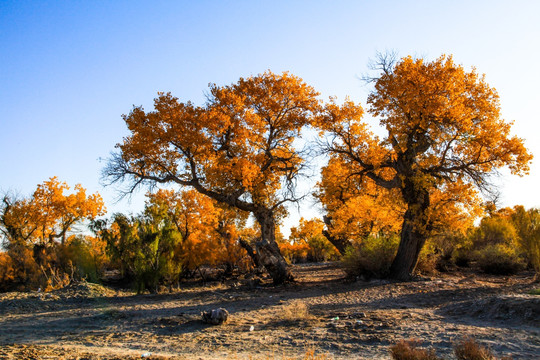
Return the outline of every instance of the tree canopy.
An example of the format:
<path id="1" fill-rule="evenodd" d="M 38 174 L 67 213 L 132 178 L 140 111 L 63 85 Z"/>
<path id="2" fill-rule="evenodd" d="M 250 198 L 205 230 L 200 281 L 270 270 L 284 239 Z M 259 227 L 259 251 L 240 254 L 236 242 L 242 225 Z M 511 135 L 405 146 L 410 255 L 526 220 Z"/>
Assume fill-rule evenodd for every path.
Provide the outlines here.
<path id="1" fill-rule="evenodd" d="M 196 106 L 189 102 L 183 103 L 169 93 L 160 93 L 154 104 L 154 111 L 146 112 L 140 107 L 135 107 L 124 119 L 131 133 L 122 143 L 117 145 L 119 152 L 114 155 L 104 173 L 112 182 L 126 180 L 130 182 L 130 191 L 142 184 L 173 183 L 194 188 L 199 192 L 227 205 L 252 213 L 261 227 L 261 239 L 257 244 L 257 250 L 264 265 L 278 284 L 292 278 L 275 242 L 275 225 L 284 211 L 284 203 L 298 200 L 294 191 L 294 185 L 305 163 L 302 151 L 293 144 L 305 126 L 310 125 L 319 109 L 318 93 L 299 78 L 287 73 L 279 75 L 267 72 L 260 75 L 241 79 L 235 84 L 224 86 L 211 85 L 207 103 L 203 106 Z"/>
<path id="2" fill-rule="evenodd" d="M 447 192 L 448 203 L 474 206 L 479 201 L 475 189 L 485 190 L 489 188 L 491 175 L 499 168 L 507 166 L 513 174 L 523 175 L 527 173 L 532 155 L 524 148 L 523 140 L 510 134 L 511 123 L 501 119 L 498 95 L 474 69 L 468 72 L 461 66 L 454 63 L 452 57 L 442 56 L 431 62 L 408 56 L 396 62 L 390 57 L 381 57 L 378 66 L 380 73 L 373 81 L 374 89 L 368 97 L 368 112 L 381 120 L 380 124 L 387 130 L 387 135 L 381 139 L 374 135 L 362 119 L 363 108 L 349 100 L 340 106 L 333 101 L 326 106 L 324 115 L 319 123 L 321 129 L 328 132 L 329 140 L 325 147 L 331 157 L 340 158 L 347 169 L 347 175 L 369 180 L 384 189 L 398 189 L 405 207 L 399 249 L 391 268 L 391 276 L 400 279 L 408 278 L 414 269 L 422 246 L 435 224 L 433 198 Z"/>

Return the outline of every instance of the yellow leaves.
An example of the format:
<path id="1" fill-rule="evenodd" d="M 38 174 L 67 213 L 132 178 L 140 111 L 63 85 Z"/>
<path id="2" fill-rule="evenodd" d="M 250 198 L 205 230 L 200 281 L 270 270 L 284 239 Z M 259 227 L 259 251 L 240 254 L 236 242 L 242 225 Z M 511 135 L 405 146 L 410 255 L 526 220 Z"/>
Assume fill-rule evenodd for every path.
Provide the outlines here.
<path id="1" fill-rule="evenodd" d="M 398 62 L 391 72 L 383 74 L 376 82 L 375 91 L 368 97 L 369 112 L 381 118 L 381 123 L 389 130 L 389 137 L 395 141 L 392 145 L 392 151 L 403 152 L 424 140 L 429 146 L 417 146 L 416 160 L 420 167 L 438 166 L 452 171 L 452 176 L 466 176 L 470 171 L 459 172 L 465 167 L 471 170 L 486 173 L 502 166 L 509 166 L 513 172 L 519 174 L 526 173 L 531 156 L 524 147 L 522 139 L 510 138 L 510 124 L 500 119 L 499 99 L 496 90 L 487 85 L 483 76 L 479 76 L 474 69 L 467 73 L 462 66 L 454 63 L 452 57 L 444 55 L 431 62 L 407 57 Z"/>
<path id="2" fill-rule="evenodd" d="M 203 106 L 197 107 L 189 103 L 181 103 L 169 93 L 160 93 L 154 104 L 154 111 L 146 112 L 140 107 L 134 108 L 124 119 L 131 133 L 118 147 L 121 151 L 122 167 L 119 172 L 142 178 L 172 182 L 188 186 L 196 184 L 214 193 L 227 196 L 231 194 L 248 194 L 258 206 L 272 206 L 278 201 L 275 195 L 284 181 L 292 181 L 303 161 L 293 142 L 303 128 L 311 124 L 320 109 L 318 93 L 299 78 L 287 73 L 275 74 L 269 72 L 248 78 L 241 78 L 237 83 L 227 86 L 210 85 L 209 101 Z"/>
<path id="3" fill-rule="evenodd" d="M 61 182 L 55 177 L 53 177 L 38 186 L 31 198 L 17 201 L 5 215 L 6 225 L 17 229 L 19 235 L 24 242 L 29 241 L 33 243 L 46 243 L 53 239 L 60 238 L 65 239 L 67 233 L 75 223 L 85 219 L 91 219 L 104 214 L 105 208 L 101 196 L 97 193 L 87 196 L 86 191 L 80 184 L 76 185 L 72 194 L 65 194 L 70 188 L 65 182 Z"/>
<path id="4" fill-rule="evenodd" d="M 147 193 L 146 213 L 151 215 L 155 219 L 169 219 L 182 237 L 181 244 L 177 251 L 185 268 L 192 270 L 196 269 L 202 265 L 214 265 L 229 261 L 235 264 L 244 254 L 237 243 L 238 231 L 236 225 L 243 222 L 242 216 L 228 208 L 217 206 L 214 200 L 193 190 L 178 192 L 160 189 L 155 193 Z"/>

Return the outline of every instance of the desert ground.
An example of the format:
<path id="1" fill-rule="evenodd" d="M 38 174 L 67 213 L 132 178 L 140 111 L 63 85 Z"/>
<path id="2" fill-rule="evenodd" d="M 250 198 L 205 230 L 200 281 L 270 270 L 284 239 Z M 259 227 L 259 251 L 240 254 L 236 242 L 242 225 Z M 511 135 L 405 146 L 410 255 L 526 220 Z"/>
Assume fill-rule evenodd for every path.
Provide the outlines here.
<path id="1" fill-rule="evenodd" d="M 316 359 L 389 359 L 389 347 L 402 339 L 417 339 L 422 341 L 421 346 L 434 347 L 439 355 L 452 360 L 452 344 L 465 337 L 474 337 L 481 345 L 488 346 L 498 356 L 511 356 L 515 359 L 540 359 L 540 296 L 528 294 L 540 284 L 533 282 L 532 272 L 510 277 L 492 276 L 461 271 L 422 278 L 409 282 L 347 280 L 337 263 L 293 265 L 296 283 L 282 286 L 272 286 L 267 278 L 260 282 L 245 278 L 202 284 L 187 284 L 181 288 L 167 293 L 138 295 L 89 283 L 72 284 L 66 288 L 48 293 L 29 292 L 0 294 L 0 359 Z M 220 325 L 205 324 L 201 319 L 201 311 L 225 307 L 230 314 L 228 321 Z"/>

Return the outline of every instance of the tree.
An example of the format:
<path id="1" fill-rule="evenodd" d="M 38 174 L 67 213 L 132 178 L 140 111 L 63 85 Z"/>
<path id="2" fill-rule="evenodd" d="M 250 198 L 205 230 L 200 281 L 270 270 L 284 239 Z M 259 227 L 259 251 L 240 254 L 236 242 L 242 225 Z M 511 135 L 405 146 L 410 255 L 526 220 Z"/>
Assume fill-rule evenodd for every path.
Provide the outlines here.
<path id="1" fill-rule="evenodd" d="M 540 209 L 536 208 L 533 208 L 526 210 L 523 206 L 519 205 L 514 207 L 513 211 L 510 216 L 518 235 L 520 245 L 529 260 L 529 262 L 535 270 L 537 275 L 537 280 L 540 273 Z"/>
<path id="2" fill-rule="evenodd" d="M 397 279 L 409 279 L 417 263 L 419 253 L 435 225 L 435 219 L 432 200 L 434 192 L 452 188 L 462 190 L 453 194 L 455 202 L 466 205 L 478 201 L 474 189 L 489 190 L 490 186 L 489 177 L 501 167 L 508 166 L 513 174 L 526 175 L 532 155 L 525 148 L 522 140 L 510 134 L 511 123 L 501 120 L 498 95 L 474 69 L 469 72 L 453 62 L 452 57 L 442 56 L 432 62 L 406 57 L 396 62 L 391 56 L 381 56 L 378 65 L 381 74 L 373 79 L 374 89 L 368 98 L 369 113 L 380 118 L 380 124 L 385 127 L 387 134 L 382 140 L 376 137 L 361 120 L 364 110 L 348 99 L 342 106 L 333 101 L 327 105 L 319 126 L 330 134 L 326 149 L 331 156 L 342 158 L 349 168 L 348 174 L 372 181 L 378 186 L 387 189 L 398 189 L 406 209 L 403 215 L 399 248 L 390 270 L 390 277 Z"/>
<path id="3" fill-rule="evenodd" d="M 292 227 L 290 230 L 289 243 L 300 246 L 304 245 L 308 247 L 307 252 L 307 260 L 316 262 L 327 261 L 331 259 L 335 259 L 337 255 L 336 249 L 323 234 L 324 228 L 324 224 L 321 220 L 316 218 L 308 220 L 301 218 L 297 227 Z"/>
<path id="4" fill-rule="evenodd" d="M 64 244 L 67 236 L 74 225 L 82 221 L 91 219 L 104 214 L 105 209 L 103 201 L 99 193 L 86 196 L 86 190 L 79 184 L 75 185 L 73 194 L 64 194 L 71 188 L 64 182 L 60 182 L 55 176 L 39 185 L 31 198 L 16 200 L 6 195 L 3 200 L 4 204 L 0 220 L 2 233 L 9 242 L 22 242 L 26 244 L 31 243 L 35 245 L 52 245 L 57 240 Z"/>
<path id="5" fill-rule="evenodd" d="M 371 235 L 398 233 L 401 218 L 404 212 L 403 205 L 395 189 L 388 190 L 377 186 L 366 178 L 359 177 L 349 173 L 351 169 L 342 157 L 333 156 L 322 170 L 321 179 L 318 183 L 315 195 L 323 205 L 326 213 L 323 219 L 326 227 L 323 231 L 324 236 L 336 247 L 340 254 L 344 255 L 349 247 L 359 243 Z"/>
<path id="6" fill-rule="evenodd" d="M 193 190 L 179 192 L 161 189 L 155 193 L 149 193 L 145 214 L 161 214 L 160 217 L 168 219 L 179 233 L 181 237 L 180 250 L 179 254 L 182 260 L 182 266 L 188 270 L 197 270 L 203 264 L 212 265 L 215 263 L 219 253 L 215 230 L 218 225 L 218 211 L 215 207 L 212 199 Z"/>
<path id="7" fill-rule="evenodd" d="M 284 73 L 279 75 L 268 72 L 261 75 L 241 79 L 235 84 L 221 87 L 211 84 L 207 102 L 204 106 L 198 107 L 189 102 L 181 103 L 169 93 L 160 93 L 154 104 L 154 111 L 145 112 L 142 107 L 136 107 L 127 115 L 123 117 L 131 133 L 122 143 L 117 145 L 119 152 L 114 154 L 104 172 L 105 177 L 114 182 L 127 180 L 130 184 L 128 192 L 143 184 L 154 185 L 162 183 L 174 183 L 191 188 L 217 201 L 253 214 L 261 229 L 261 237 L 255 246 L 260 259 L 276 284 L 291 280 L 292 276 L 275 242 L 275 227 L 284 211 L 284 203 L 299 200 L 294 191 L 295 182 L 301 174 L 304 164 L 303 152 L 295 147 L 293 142 L 299 137 L 302 129 L 313 121 L 315 112 L 319 110 L 318 94 L 298 77 Z"/>
<path id="8" fill-rule="evenodd" d="M 18 276 L 15 282 L 22 286 L 46 285 L 40 279 L 42 274 L 50 282 L 59 277 L 62 266 L 66 268 L 68 264 L 63 263 L 58 257 L 58 250 L 66 244 L 66 240 L 76 225 L 95 218 L 103 214 L 105 209 L 102 198 L 98 193 L 87 195 L 85 189 L 79 184 L 75 186 L 73 192 L 66 194 L 71 188 L 64 182 L 60 182 L 55 176 L 39 185 L 32 196 L 28 198 L 18 199 L 7 194 L 3 198 L 0 210 L 0 234 L 3 238 L 5 247 L 16 265 Z M 41 275 L 36 275 L 37 271 L 41 271 Z M 53 283 L 48 284 L 54 288 Z"/>

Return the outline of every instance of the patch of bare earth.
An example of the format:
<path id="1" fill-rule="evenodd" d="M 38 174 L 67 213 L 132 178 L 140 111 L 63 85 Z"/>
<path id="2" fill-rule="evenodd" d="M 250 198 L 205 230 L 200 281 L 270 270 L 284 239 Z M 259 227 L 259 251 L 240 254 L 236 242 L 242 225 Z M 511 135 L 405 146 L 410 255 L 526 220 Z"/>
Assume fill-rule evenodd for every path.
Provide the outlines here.
<path id="1" fill-rule="evenodd" d="M 452 358 L 452 344 L 465 336 L 475 337 L 480 344 L 489 346 L 497 355 L 510 355 L 517 359 L 537 359 L 540 352 L 540 296 L 526 295 L 534 286 L 531 273 L 510 278 L 454 273 L 419 281 L 396 283 L 382 281 L 360 282 L 346 282 L 340 269 L 334 264 L 294 265 L 297 283 L 273 288 L 266 281 L 254 289 L 250 281 L 234 281 L 187 288 L 173 294 L 139 295 L 118 292 L 92 284 L 79 284 L 49 294 L 27 293 L 0 293 L 0 359 L 177 359 L 260 359 L 303 358 L 308 351 L 332 359 L 387 359 L 389 346 L 403 339 L 421 339 L 423 346 L 433 346 L 439 355 Z M 225 324 L 214 326 L 202 323 L 200 312 L 221 307 L 227 309 L 231 315 Z"/>

